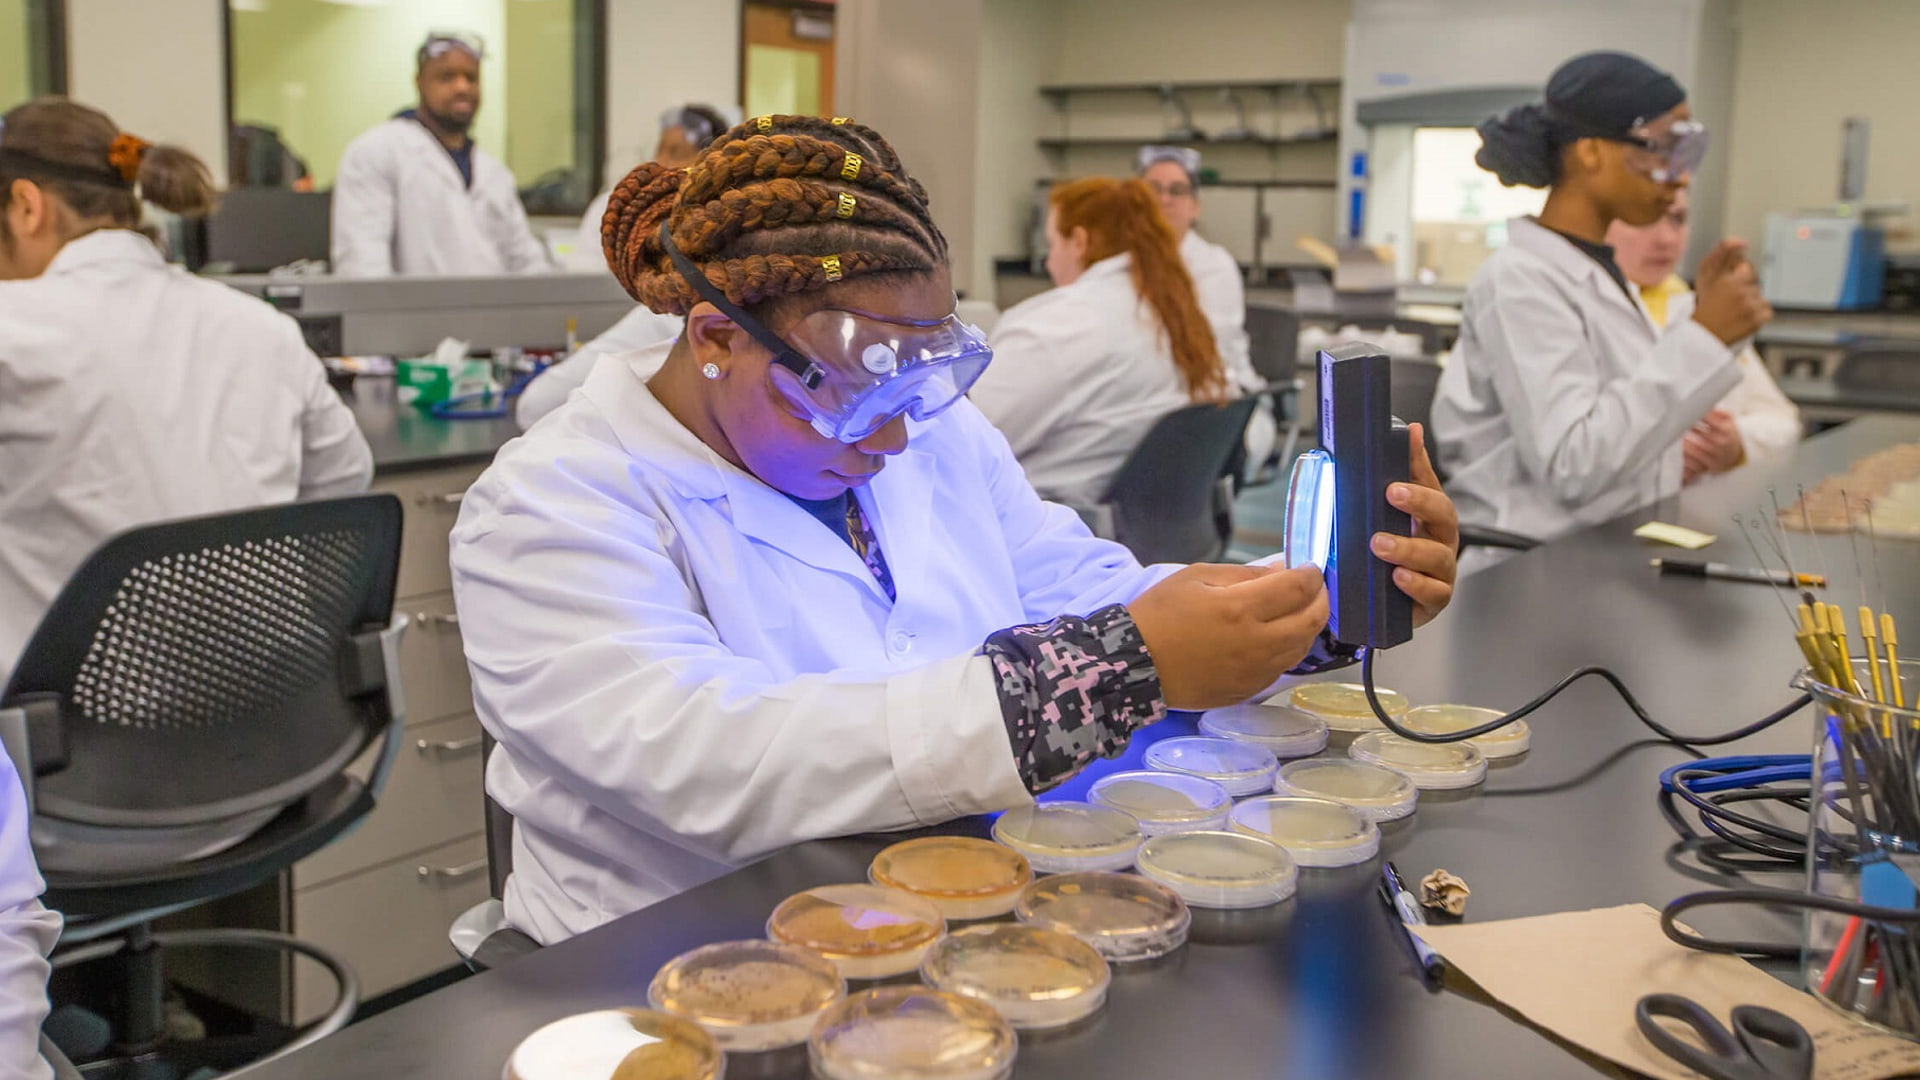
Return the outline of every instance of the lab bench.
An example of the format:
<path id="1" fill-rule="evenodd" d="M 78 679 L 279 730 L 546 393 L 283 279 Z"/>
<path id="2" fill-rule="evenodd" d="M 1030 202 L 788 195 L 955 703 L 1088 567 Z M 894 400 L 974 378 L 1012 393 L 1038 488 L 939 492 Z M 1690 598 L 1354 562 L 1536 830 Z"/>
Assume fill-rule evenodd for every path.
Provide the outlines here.
<path id="1" fill-rule="evenodd" d="M 1191 943 L 1160 963 L 1116 973 L 1107 1007 L 1079 1030 L 1023 1041 L 1014 1075 L 1022 1080 L 1173 1076 L 1362 1078 L 1592 1075 L 1595 1064 L 1471 995 L 1427 992 L 1374 891 L 1378 862 L 1350 869 L 1304 871 L 1298 896 L 1270 910 L 1196 913 Z M 1704 557 L 1745 564 L 1751 559 L 1730 518 L 1751 513 L 1769 489 L 1813 484 L 1866 452 L 1920 438 L 1920 418 L 1874 417 L 1806 441 L 1794 453 L 1697 484 L 1679 496 L 1508 560 L 1464 581 L 1446 615 L 1379 661 L 1378 679 L 1423 703 L 1457 702 L 1514 707 L 1572 669 L 1593 663 L 1613 669 L 1664 724 L 1693 734 L 1729 730 L 1774 710 L 1793 696 L 1786 679 L 1799 662 L 1775 595 L 1754 585 L 1656 577 L 1631 529 L 1654 518 L 1720 534 Z M 1703 887 L 1736 884 L 1679 845 L 1654 803 L 1659 771 L 1691 755 L 1655 739 L 1602 684 L 1578 685 L 1532 716 L 1532 750 L 1466 793 L 1423 792 L 1416 815 L 1385 827 L 1384 854 L 1414 877 L 1443 866 L 1472 885 L 1467 917 L 1476 922 L 1630 903 L 1660 904 Z M 514 1044 L 541 1025 L 574 1012 L 645 1003 L 648 980 L 666 960 L 701 943 L 762 936 L 768 911 L 786 895 L 817 884 L 865 880 L 869 858 L 897 835 L 805 843 L 591 932 L 401 1006 L 253 1074 L 256 1080 L 303 1080 L 347 1076 L 471 1077 L 497 1075 Z M 1892 549 L 1882 561 L 1886 609 L 1913 625 L 1920 619 L 1920 558 Z M 1051 797 L 1078 797 L 1095 776 L 1137 765 L 1150 742 L 1193 731 L 1193 717 L 1177 717 L 1140 733 L 1121 759 L 1100 763 Z M 1796 938 L 1798 919 L 1748 911 L 1717 916 L 1712 929 L 1737 937 Z M 1735 753 L 1804 753 L 1810 740 L 1804 715 L 1738 744 Z M 1852 563 L 1847 537 L 1794 538 L 1795 551 L 1846 583 Z M 788 1072 L 741 1060 L 740 1075 L 806 1075 L 804 1053 Z M 1794 887 L 1798 870 L 1757 879 L 1757 883 Z M 977 818 L 948 827 L 981 835 Z"/>

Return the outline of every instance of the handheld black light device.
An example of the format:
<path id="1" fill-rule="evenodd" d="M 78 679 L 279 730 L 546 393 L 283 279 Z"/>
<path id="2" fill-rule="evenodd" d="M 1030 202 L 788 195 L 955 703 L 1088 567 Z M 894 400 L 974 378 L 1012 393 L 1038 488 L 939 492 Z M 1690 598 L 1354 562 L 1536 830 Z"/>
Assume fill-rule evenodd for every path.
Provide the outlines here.
<path id="1" fill-rule="evenodd" d="M 1390 400 L 1390 360 L 1378 347 L 1358 342 L 1318 352 L 1319 446 L 1302 454 L 1294 465 L 1287 502 L 1286 548 L 1289 567 L 1313 563 L 1324 570 L 1329 594 L 1329 631 L 1337 643 L 1376 650 L 1404 643 L 1412 637 L 1413 601 L 1392 582 L 1393 567 L 1371 552 L 1370 542 L 1375 533 L 1410 534 L 1411 516 L 1387 503 L 1388 485 L 1411 480 L 1411 446 L 1408 425 L 1392 415 Z"/>

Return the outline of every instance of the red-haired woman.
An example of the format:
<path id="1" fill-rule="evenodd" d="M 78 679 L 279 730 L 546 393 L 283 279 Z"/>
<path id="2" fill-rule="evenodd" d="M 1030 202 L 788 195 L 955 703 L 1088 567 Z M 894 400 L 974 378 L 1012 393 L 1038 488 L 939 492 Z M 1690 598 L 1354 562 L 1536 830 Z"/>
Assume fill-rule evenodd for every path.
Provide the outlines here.
<path id="1" fill-rule="evenodd" d="M 1049 273 L 1058 287 L 1015 306 L 1003 314 L 990 339 L 997 361 L 972 391 L 971 400 L 1005 435 L 1034 488 L 1045 498 L 1081 508 L 1098 503 L 1125 459 L 1159 417 L 1191 403 L 1226 400 L 1236 395 L 1174 236 L 1147 185 L 1140 181 L 1097 178 L 1068 182 L 1053 191 L 1046 225 Z"/>

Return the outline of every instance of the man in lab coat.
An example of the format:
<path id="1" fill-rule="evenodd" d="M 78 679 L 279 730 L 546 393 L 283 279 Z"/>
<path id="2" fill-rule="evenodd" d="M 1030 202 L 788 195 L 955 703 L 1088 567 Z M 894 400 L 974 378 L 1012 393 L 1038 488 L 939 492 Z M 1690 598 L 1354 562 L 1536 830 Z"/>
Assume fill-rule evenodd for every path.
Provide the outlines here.
<path id="1" fill-rule="evenodd" d="M 405 275 L 492 275 L 544 272 L 554 269 L 546 250 L 532 232 L 511 172 L 499 161 L 479 148 L 469 134 L 480 103 L 481 43 L 464 37 L 436 34 L 417 53 L 417 104 L 354 140 L 343 155 L 333 191 L 331 255 L 334 274 L 353 277 Z"/>

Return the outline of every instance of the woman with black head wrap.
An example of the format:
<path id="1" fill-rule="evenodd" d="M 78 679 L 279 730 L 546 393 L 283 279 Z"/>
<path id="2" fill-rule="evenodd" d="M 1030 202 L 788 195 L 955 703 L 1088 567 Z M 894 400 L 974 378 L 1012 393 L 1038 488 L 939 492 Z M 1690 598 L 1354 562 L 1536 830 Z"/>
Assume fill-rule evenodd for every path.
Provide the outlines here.
<path id="1" fill-rule="evenodd" d="M 1603 241 L 1614 220 L 1637 226 L 1657 220 L 1686 186 L 1706 151 L 1706 130 L 1691 117 L 1684 91 L 1672 77 L 1625 53 L 1590 53 L 1565 62 L 1550 78 L 1543 103 L 1521 106 L 1480 125 L 1483 146 L 1475 159 L 1506 184 L 1549 188 L 1542 213 L 1510 222 L 1508 244 L 1485 261 L 1468 288 L 1458 348 L 1440 383 L 1433 411 L 1434 434 L 1463 522 L 1500 528 L 1547 540 L 1677 492 L 1682 484 L 1682 438 L 1739 379 L 1738 347 L 1771 317 L 1741 241 L 1725 240 L 1698 267 L 1698 305 L 1690 319 L 1659 332 Z"/>

